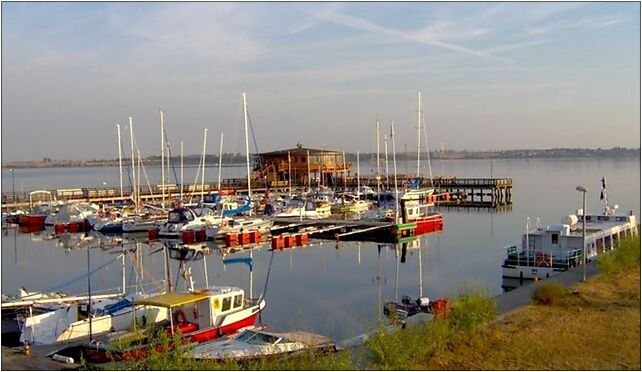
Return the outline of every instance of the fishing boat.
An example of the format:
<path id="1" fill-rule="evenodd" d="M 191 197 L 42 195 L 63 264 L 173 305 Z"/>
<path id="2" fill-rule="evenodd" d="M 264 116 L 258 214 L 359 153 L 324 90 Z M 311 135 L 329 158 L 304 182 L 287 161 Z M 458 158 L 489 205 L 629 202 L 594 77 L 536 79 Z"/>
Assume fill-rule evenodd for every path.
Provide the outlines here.
<path id="1" fill-rule="evenodd" d="M 433 210 L 434 205 L 431 203 L 421 203 L 416 200 L 402 200 L 401 203 L 404 223 L 413 223 L 416 225 L 415 230 L 415 235 L 419 235 L 432 232 L 443 230 L 443 217 L 440 213 Z"/>
<path id="2" fill-rule="evenodd" d="M 233 360 L 243 360 L 282 355 L 293 354 L 308 350 L 329 351 L 336 350 L 333 342 L 327 337 L 308 332 L 299 331 L 285 332 L 271 332 L 256 328 L 243 330 L 231 338 L 212 341 L 195 346 L 188 355 L 193 358 L 200 359 L 222 360 L 226 359 Z"/>
<path id="3" fill-rule="evenodd" d="M 502 267 L 502 277 L 526 279 L 542 279 L 582 264 L 583 260 L 583 248 L 586 248 L 586 259 L 590 260 L 607 251 L 614 249 L 617 241 L 625 237 L 638 235 L 637 221 L 631 210 L 628 214 L 616 214 L 617 206 L 611 209 L 605 196 L 605 180 L 603 180 L 602 200 L 606 202 L 602 213 L 584 215 L 584 211 L 580 209 L 575 213 L 563 217 L 560 224 L 555 224 L 544 227 L 536 226 L 533 230 L 528 219 L 526 225 L 526 233 L 522 234 L 522 246 L 513 245 L 505 247 L 506 254 Z M 586 218 L 586 241 L 583 245 L 583 218 Z"/>
<path id="4" fill-rule="evenodd" d="M 180 331 L 183 343 L 201 343 L 215 339 L 224 335 L 237 332 L 239 329 L 253 325 L 259 312 L 266 306 L 263 298 L 246 300 L 244 290 L 236 287 L 209 287 L 198 291 L 181 293 L 177 292 L 170 292 L 144 299 L 133 301 L 137 305 L 149 306 L 162 309 L 168 316 L 168 321 L 154 324 L 154 327 L 164 329 L 169 335 Z M 87 361 L 95 363 L 102 363 L 111 361 L 132 360 L 144 357 L 149 353 L 150 349 L 158 345 L 150 345 L 149 332 L 115 332 L 102 341 L 88 344 L 83 347 L 83 354 Z M 122 347 L 124 342 L 128 343 L 130 347 Z"/>

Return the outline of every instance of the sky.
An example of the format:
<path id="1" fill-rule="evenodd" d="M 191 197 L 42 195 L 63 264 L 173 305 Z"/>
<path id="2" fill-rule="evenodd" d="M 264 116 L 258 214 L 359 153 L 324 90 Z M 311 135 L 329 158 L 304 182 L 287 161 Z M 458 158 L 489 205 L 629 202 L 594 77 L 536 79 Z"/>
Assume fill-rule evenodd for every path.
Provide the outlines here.
<path id="1" fill-rule="evenodd" d="M 47 157 L 61 161 L 118 158 L 117 127 L 120 123 L 125 157 L 129 152 L 129 116 L 132 120 L 135 143 L 143 157 L 161 153 L 159 109 L 163 113 L 172 154 L 179 154 L 182 140 L 185 154 L 200 154 L 207 128 L 207 152 L 216 155 L 224 132 L 223 152 L 244 153 L 242 92 L 246 92 L 251 125 L 251 152 L 264 152 L 294 147 L 299 142 L 308 147 L 373 153 L 376 148 L 375 121 L 380 120 L 382 139 L 394 120 L 396 149 L 417 150 L 417 92 L 421 91 L 424 130 L 421 147 L 463 150 L 541 149 L 559 147 L 603 148 L 640 146 L 640 4 L 635 2 L 457 3 L 377 3 L 283 2 L 279 3 L 77 2 L 2 2 L 1 161 L 40 160 Z"/>

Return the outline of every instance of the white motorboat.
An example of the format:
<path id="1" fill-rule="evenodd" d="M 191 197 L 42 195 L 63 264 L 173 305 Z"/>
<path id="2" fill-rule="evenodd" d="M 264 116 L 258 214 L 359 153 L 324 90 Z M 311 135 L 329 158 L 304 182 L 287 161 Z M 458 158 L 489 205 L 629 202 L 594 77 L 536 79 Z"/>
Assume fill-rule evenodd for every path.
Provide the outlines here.
<path id="1" fill-rule="evenodd" d="M 311 333 L 299 331 L 289 332 L 270 332 L 254 328 L 243 330 L 235 336 L 229 339 L 223 339 L 198 345 L 194 347 L 189 355 L 196 359 L 212 359 L 216 360 L 231 359 L 237 360 L 248 359 L 253 359 L 284 354 L 291 354 L 311 349 L 318 350 L 335 350 L 335 346 L 329 338 Z"/>

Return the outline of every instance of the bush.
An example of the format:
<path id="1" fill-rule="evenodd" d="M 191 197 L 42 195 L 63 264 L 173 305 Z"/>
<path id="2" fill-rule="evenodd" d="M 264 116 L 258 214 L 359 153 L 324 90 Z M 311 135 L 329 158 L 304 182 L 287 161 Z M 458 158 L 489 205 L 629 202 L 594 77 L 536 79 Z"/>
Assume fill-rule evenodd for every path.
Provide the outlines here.
<path id="1" fill-rule="evenodd" d="M 457 331 L 467 331 L 472 330 L 480 325 L 495 319 L 497 314 L 495 300 L 488 296 L 481 293 L 466 292 L 459 295 L 452 304 L 452 313 L 451 320 L 453 329 Z"/>
<path id="2" fill-rule="evenodd" d="M 556 282 L 545 282 L 538 284 L 532 294 L 532 298 L 536 303 L 544 305 L 553 305 L 559 302 L 563 296 L 565 291 L 565 287 L 561 284 Z"/>
<path id="3" fill-rule="evenodd" d="M 640 237 L 638 236 L 624 239 L 618 242 L 614 250 L 599 256 L 597 265 L 600 272 L 607 275 L 613 275 L 628 269 L 640 267 L 640 261 L 641 257 L 640 252 Z"/>

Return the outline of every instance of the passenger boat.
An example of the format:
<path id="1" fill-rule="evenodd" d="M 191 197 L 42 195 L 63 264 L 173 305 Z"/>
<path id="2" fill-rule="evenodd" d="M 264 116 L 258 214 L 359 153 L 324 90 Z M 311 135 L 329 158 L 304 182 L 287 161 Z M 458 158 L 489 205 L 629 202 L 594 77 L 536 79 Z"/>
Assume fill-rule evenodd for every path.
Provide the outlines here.
<path id="1" fill-rule="evenodd" d="M 582 264 L 583 260 L 583 226 L 584 210 L 578 210 L 576 214 L 572 214 L 562 218 L 561 224 L 550 225 L 533 229 L 527 221 L 527 232 L 523 234 L 521 248 L 514 245 L 506 247 L 506 254 L 502 267 L 502 273 L 503 277 L 526 279 L 542 279 Z M 637 221 L 631 210 L 628 215 L 616 214 L 614 209 L 609 208 L 607 204 L 602 214 L 586 214 L 586 257 L 589 261 L 600 254 L 613 249 L 617 241 L 625 237 L 638 235 Z"/>
<path id="2" fill-rule="evenodd" d="M 232 287 L 210 287 L 197 291 L 184 293 L 170 292 L 148 298 L 135 301 L 135 304 L 159 308 L 171 315 L 168 321 L 155 324 L 154 327 L 162 327 L 169 335 L 181 331 L 183 343 L 201 343 L 212 340 L 227 334 L 234 333 L 242 328 L 254 325 L 257 315 L 265 306 L 264 298 L 254 299 L 245 299 L 243 289 Z M 88 362 L 101 363 L 112 361 L 133 360 L 145 357 L 149 352 L 151 348 L 160 346 L 150 344 L 149 333 L 132 332 L 110 334 L 105 340 L 88 344 L 83 347 L 83 355 Z M 121 347 L 124 342 L 129 343 L 130 347 Z"/>
<path id="3" fill-rule="evenodd" d="M 307 350 L 332 351 L 336 350 L 334 343 L 327 337 L 307 332 L 298 331 L 286 332 L 272 332 L 256 329 L 247 329 L 228 339 L 223 339 L 205 343 L 195 346 L 188 355 L 196 359 L 228 360 L 243 360 L 298 353 Z"/>

